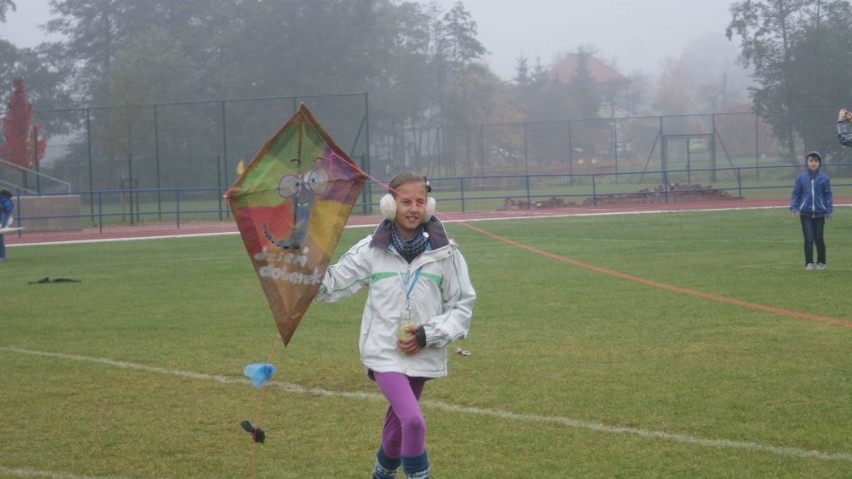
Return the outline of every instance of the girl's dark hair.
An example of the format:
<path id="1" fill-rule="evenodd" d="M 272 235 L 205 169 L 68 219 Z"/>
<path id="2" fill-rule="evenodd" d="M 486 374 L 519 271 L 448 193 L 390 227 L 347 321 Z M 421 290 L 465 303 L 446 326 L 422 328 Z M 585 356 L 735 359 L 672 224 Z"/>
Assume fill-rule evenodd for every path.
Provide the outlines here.
<path id="1" fill-rule="evenodd" d="M 391 179 L 388 185 L 388 191 L 392 196 L 396 197 L 396 191 L 398 187 L 404 184 L 417 182 L 424 183 L 426 186 L 427 192 L 431 192 L 431 187 L 426 176 L 410 171 L 406 171 L 398 174 Z"/>

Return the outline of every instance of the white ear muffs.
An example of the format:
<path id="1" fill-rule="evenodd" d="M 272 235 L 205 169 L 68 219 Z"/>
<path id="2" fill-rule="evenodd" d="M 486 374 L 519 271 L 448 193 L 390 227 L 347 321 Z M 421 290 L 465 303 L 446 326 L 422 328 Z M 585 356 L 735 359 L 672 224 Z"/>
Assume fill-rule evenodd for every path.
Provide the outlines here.
<path id="1" fill-rule="evenodd" d="M 394 197 L 390 193 L 386 193 L 381 199 L 379 204 L 381 212 L 384 218 L 392 221 L 395 220 L 396 212 L 396 202 Z"/>
<path id="2" fill-rule="evenodd" d="M 395 198 L 389 193 L 386 193 L 381 199 L 379 203 L 381 214 L 382 212 L 383 217 L 389 220 L 394 221 L 396 217 L 396 211 L 397 207 Z M 434 214 L 436 207 L 436 201 L 434 197 L 429 196 L 427 199 L 426 208 L 426 213 L 424 217 L 423 223 L 428 222 Z"/>
<path id="3" fill-rule="evenodd" d="M 435 212 L 436 208 L 436 201 L 434 197 L 429 196 L 427 199 L 426 209 L 426 213 L 424 217 L 423 223 L 429 222 Z"/>

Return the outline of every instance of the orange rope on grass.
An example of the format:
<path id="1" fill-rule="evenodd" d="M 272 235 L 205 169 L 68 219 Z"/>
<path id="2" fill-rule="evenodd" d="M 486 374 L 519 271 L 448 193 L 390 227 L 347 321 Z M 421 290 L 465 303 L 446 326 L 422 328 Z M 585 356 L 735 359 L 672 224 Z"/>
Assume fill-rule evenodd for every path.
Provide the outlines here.
<path id="1" fill-rule="evenodd" d="M 725 303 L 749 309 L 758 310 L 789 317 L 813 321 L 845 327 L 852 327 L 852 321 L 819 315 L 751 302 L 668 284 L 619 272 L 544 251 L 520 242 L 509 239 L 465 222 L 459 222 L 458 224 L 491 238 L 530 252 L 567 264 L 603 274 L 654 287 L 682 294 L 718 302 Z"/>

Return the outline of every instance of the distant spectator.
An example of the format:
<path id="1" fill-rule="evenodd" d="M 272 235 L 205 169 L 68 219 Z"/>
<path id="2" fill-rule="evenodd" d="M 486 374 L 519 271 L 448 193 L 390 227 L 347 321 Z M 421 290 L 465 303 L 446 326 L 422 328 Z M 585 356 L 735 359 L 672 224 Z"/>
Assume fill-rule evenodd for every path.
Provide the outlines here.
<path id="1" fill-rule="evenodd" d="M 844 108 L 839 110 L 836 125 L 837 132 L 839 141 L 843 146 L 852 147 L 852 112 L 851 112 Z"/>
<path id="2" fill-rule="evenodd" d="M 804 243 L 805 266 L 807 271 L 814 270 L 813 249 L 816 245 L 817 255 L 816 269 L 821 270 L 826 269 L 826 248 L 824 240 L 824 225 L 827 220 L 831 220 L 833 209 L 833 200 L 829 177 L 820 171 L 821 161 L 821 155 L 815 150 L 806 155 L 807 169 L 796 178 L 791 196 L 790 209 L 792 215 L 800 217 Z"/>
<path id="3" fill-rule="evenodd" d="M 12 224 L 13 218 L 12 214 L 14 209 L 14 204 L 12 200 L 12 193 L 4 188 L 0 187 L 0 230 L 8 227 Z M 0 263 L 6 260 L 5 251 L 5 239 L 3 234 L 0 234 Z"/>

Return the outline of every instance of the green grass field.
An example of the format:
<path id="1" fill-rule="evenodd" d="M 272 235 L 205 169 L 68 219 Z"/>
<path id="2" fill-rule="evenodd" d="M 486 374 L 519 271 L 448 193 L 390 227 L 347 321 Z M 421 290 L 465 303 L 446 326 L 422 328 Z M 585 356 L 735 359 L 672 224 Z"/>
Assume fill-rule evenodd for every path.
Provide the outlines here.
<path id="1" fill-rule="evenodd" d="M 473 354 L 451 357 L 450 377 L 428 383 L 424 397 L 428 446 L 434 478 L 839 478 L 852 476 L 852 343 L 852 220 L 842 207 L 827 228 L 829 267 L 826 271 L 804 271 L 798 222 L 783 209 L 599 216 L 479 222 L 471 224 L 490 235 L 454 223 L 448 226 L 467 257 L 479 297 L 469 338 L 457 344 Z M 0 478 L 368 478 L 386 405 L 359 366 L 357 340 L 363 295 L 340 304 L 314 304 L 288 347 L 277 347 L 271 360 L 279 370 L 261 394 L 241 375 L 245 364 L 267 360 L 277 337 L 274 322 L 238 235 L 216 237 L 11 247 L 0 276 Z M 243 419 L 257 420 L 267 433 L 266 444 L 256 446 L 238 424 Z M 339 252 L 370 231 L 361 229 L 346 231 Z M 28 284 L 45 277 L 77 279 L 79 283 Z"/>

